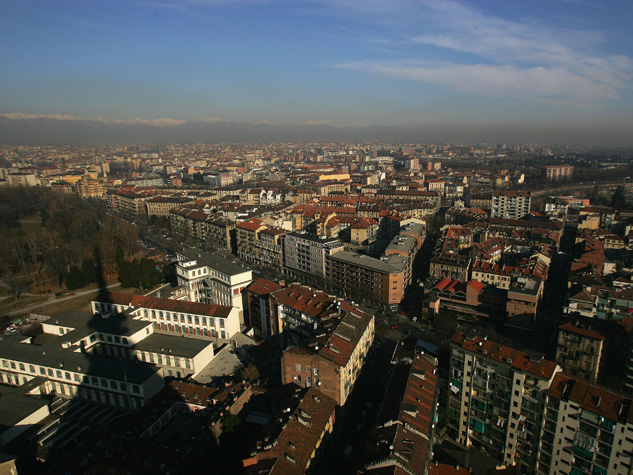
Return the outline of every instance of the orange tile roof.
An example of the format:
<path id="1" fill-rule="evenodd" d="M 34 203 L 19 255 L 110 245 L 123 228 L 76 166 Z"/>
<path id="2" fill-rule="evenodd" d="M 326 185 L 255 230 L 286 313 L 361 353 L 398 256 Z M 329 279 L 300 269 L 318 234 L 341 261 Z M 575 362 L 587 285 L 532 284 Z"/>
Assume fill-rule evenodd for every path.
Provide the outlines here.
<path id="1" fill-rule="evenodd" d="M 472 341 L 465 338 L 465 332 L 458 332 L 452 341 L 465 350 L 484 356 L 485 351 L 485 357 L 506 364 L 510 364 L 513 368 L 530 373 L 539 377 L 549 380 L 555 372 L 557 367 L 556 363 L 548 360 L 542 359 L 538 362 L 531 361 L 529 354 L 501 345 L 480 337 L 475 337 Z"/>

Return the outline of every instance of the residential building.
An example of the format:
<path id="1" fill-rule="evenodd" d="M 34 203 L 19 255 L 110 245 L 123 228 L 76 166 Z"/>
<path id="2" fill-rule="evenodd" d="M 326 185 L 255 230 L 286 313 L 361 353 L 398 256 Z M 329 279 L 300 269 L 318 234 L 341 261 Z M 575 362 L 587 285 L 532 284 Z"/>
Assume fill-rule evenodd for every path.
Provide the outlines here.
<path id="1" fill-rule="evenodd" d="M 450 371 L 450 392 L 448 404 L 448 419 L 449 435 L 461 444 L 485 450 L 499 464 L 509 466 L 518 464 L 523 472 L 532 472 L 539 452 L 539 441 L 545 396 L 554 377 L 561 369 L 555 363 L 544 359 L 543 355 L 526 353 L 489 341 L 472 331 L 467 334 L 458 331 L 452 342 Z"/>
<path id="2" fill-rule="evenodd" d="M 572 176 L 574 167 L 570 165 L 553 165 L 544 167 L 542 171 L 543 176 L 548 180 L 553 181 L 569 180 Z"/>
<path id="3" fill-rule="evenodd" d="M 378 415 L 376 427 L 370 431 L 364 450 L 366 457 L 370 460 L 362 473 L 368 474 L 377 473 L 392 473 L 425 474 L 433 452 L 433 435 L 436 417 L 438 386 L 438 359 L 425 353 L 419 346 L 412 351 L 407 346 L 418 339 L 411 338 L 403 341 L 397 348 L 392 363 L 392 374 L 383 406 Z M 398 469 L 404 469 L 401 473 Z"/>
<path id="4" fill-rule="evenodd" d="M 327 257 L 343 250 L 344 248 L 343 244 L 336 238 L 323 238 L 300 231 L 287 234 L 285 237 L 284 260 L 286 268 L 286 272 L 298 271 L 323 278 L 327 275 L 326 265 Z"/>
<path id="5" fill-rule="evenodd" d="M 258 439 L 253 445 L 249 457 L 242 461 L 245 475 L 258 475 L 264 473 L 268 475 L 302 475 L 306 473 L 317 473 L 319 457 L 323 453 L 334 427 L 335 419 L 336 402 L 315 387 L 303 389 L 294 384 L 288 384 L 283 388 L 286 394 L 276 400 L 271 399 L 269 404 L 260 403 L 260 406 L 270 408 L 271 404 L 277 409 L 270 411 L 269 422 L 263 427 Z M 263 396 L 253 396 L 254 400 Z M 262 417 L 258 414 L 253 419 Z"/>
<path id="6" fill-rule="evenodd" d="M 531 192 L 511 191 L 505 191 L 495 190 L 492 197 L 491 212 L 491 218 L 521 219 L 521 218 L 529 213 L 531 209 Z"/>
<path id="7" fill-rule="evenodd" d="M 559 327 L 556 355 L 556 361 L 568 375 L 585 379 L 595 383 L 598 379 L 600 365 L 606 338 L 602 333 L 592 327 L 592 319 L 580 318 Z"/>
<path id="8" fill-rule="evenodd" d="M 299 347 L 294 346 L 286 348 L 282 357 L 282 383 L 294 382 L 305 387 L 315 386 L 342 406 L 346 403 L 364 364 L 374 340 L 375 332 L 374 318 L 356 307 L 344 301 L 339 302 L 317 317 L 312 317 L 313 324 L 303 325 L 303 317 L 311 317 L 297 308 L 284 303 L 279 314 L 288 330 L 294 330 L 294 335 L 301 331 L 306 333 L 311 330 L 311 335 L 300 336 L 291 336 L 291 340 L 303 342 L 305 346 Z M 276 296 L 285 291 L 278 291 Z"/>
<path id="9" fill-rule="evenodd" d="M 235 222 L 231 220 L 218 215 L 208 214 L 194 209 L 179 207 L 171 209 L 169 213 L 171 229 L 174 233 L 188 239 L 193 239 L 199 242 L 205 249 L 210 250 L 232 252 L 236 249 L 235 238 Z"/>
<path id="10" fill-rule="evenodd" d="M 578 379 L 564 373 L 557 373 L 547 393 L 544 418 L 540 438 L 540 447 L 536 473 L 551 474 L 630 474 L 633 466 L 633 421 L 632 400 L 630 394 L 620 393 L 599 385 Z"/>
<path id="11" fill-rule="evenodd" d="M 397 307 L 404 297 L 404 292 L 411 279 L 408 270 L 408 258 L 398 255 L 385 256 L 379 259 L 366 255 L 345 251 L 341 251 L 329 256 L 329 269 L 328 278 L 332 284 L 350 298 L 360 300 L 373 300 L 385 305 Z"/>
<path id="12" fill-rule="evenodd" d="M 258 278 L 246 287 L 244 291 L 248 314 L 248 325 L 253 328 L 255 335 L 260 338 L 267 339 L 278 335 L 282 326 L 278 319 L 272 300 L 272 293 L 282 289 L 283 286 L 271 281 L 262 278 Z"/>

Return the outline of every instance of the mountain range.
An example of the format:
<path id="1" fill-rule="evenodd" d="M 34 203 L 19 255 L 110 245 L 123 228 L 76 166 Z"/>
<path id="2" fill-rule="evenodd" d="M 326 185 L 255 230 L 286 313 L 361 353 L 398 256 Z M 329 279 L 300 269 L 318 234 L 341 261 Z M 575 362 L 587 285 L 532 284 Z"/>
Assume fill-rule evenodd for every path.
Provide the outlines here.
<path id="1" fill-rule="evenodd" d="M 588 129 L 545 127 L 524 127 L 513 125 L 496 126 L 489 124 L 437 124 L 429 126 L 337 126 L 327 122 L 290 123 L 286 122 L 249 122 L 212 118 L 190 121 L 167 119 L 144 120 L 139 118 L 130 120 L 94 119 L 64 115 L 39 115 L 13 113 L 0 115 L 0 145 L 53 145 L 76 144 L 173 143 L 302 142 L 388 142 L 517 143 L 600 145 L 631 145 L 630 136 L 614 129 Z"/>

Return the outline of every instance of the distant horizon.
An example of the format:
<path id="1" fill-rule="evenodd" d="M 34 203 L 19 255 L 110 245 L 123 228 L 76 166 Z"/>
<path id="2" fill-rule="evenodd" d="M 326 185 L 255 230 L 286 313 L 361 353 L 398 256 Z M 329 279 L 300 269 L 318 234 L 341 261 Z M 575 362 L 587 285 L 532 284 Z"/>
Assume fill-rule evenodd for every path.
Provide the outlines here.
<path id="1" fill-rule="evenodd" d="M 466 145 L 487 144 L 497 144 L 607 148 L 633 148 L 633 137 L 628 128 L 601 130 L 586 125 L 581 127 L 525 126 L 509 123 L 502 124 L 468 123 L 444 124 L 440 123 L 403 126 L 393 126 L 381 124 L 357 125 L 345 125 L 314 121 L 296 122 L 269 121 L 263 120 L 250 122 L 218 117 L 188 120 L 165 117 L 154 119 L 137 118 L 131 119 L 108 119 L 101 117 L 92 118 L 58 114 L 30 114 L 16 112 L 12 113 L 0 113 L 0 145 L 77 145 L 154 143 L 158 144 L 179 143 L 264 143 L 287 142 L 307 143 L 330 142 L 366 142 L 462 144 Z"/>

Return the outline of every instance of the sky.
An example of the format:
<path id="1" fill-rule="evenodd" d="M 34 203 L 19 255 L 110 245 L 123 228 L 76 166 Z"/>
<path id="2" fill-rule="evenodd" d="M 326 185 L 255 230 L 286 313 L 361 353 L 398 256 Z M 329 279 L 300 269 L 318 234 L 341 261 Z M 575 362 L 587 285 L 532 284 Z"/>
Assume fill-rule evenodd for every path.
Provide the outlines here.
<path id="1" fill-rule="evenodd" d="M 399 126 L 513 125 L 517 127 L 562 127 L 601 130 L 633 130 L 633 3 L 629 0 L 157 0 L 45 0 L 0 0 L 0 113 L 57 114 L 91 118 L 196 120 L 213 117 L 238 121 L 323 122 L 343 126 L 376 125 Z"/>

